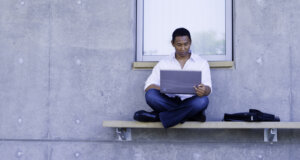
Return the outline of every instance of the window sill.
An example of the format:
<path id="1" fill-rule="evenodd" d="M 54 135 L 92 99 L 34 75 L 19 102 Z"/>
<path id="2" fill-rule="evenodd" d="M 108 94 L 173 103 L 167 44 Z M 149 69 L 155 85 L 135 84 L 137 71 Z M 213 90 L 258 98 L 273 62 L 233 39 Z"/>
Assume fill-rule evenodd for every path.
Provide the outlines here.
<path id="1" fill-rule="evenodd" d="M 208 62 L 210 66 L 210 68 L 230 68 L 234 67 L 234 62 L 232 61 L 212 61 Z M 145 69 L 151 69 L 159 62 L 133 62 L 133 68 L 134 70 Z"/>

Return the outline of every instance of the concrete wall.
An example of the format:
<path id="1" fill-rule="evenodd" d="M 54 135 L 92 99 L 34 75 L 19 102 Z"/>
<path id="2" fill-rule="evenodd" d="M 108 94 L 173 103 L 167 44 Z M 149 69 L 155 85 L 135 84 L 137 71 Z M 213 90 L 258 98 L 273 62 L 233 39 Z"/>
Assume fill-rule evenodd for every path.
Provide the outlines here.
<path id="1" fill-rule="evenodd" d="M 132 70 L 132 64 L 135 60 L 135 41 L 136 29 L 135 0 L 0 0 L 0 159 L 13 160 L 65 160 L 78 159 L 85 160 L 108 159 L 179 159 L 250 159 L 286 159 L 291 160 L 300 159 L 299 131 L 279 130 L 279 142 L 273 145 L 263 142 L 263 132 L 259 130 L 190 130 L 138 129 L 132 130 L 133 142 L 116 142 L 113 129 L 101 127 L 102 120 L 132 120 L 133 113 L 137 110 L 148 108 L 144 100 L 143 89 L 144 82 L 151 71 Z M 300 77 L 300 62 L 299 46 L 300 34 L 300 0 L 234 0 L 234 51 L 235 67 L 231 69 L 212 69 L 213 93 L 210 97 L 210 104 L 207 111 L 208 121 L 222 120 L 223 114 L 244 111 L 254 108 L 279 115 L 282 121 L 300 121 Z"/>

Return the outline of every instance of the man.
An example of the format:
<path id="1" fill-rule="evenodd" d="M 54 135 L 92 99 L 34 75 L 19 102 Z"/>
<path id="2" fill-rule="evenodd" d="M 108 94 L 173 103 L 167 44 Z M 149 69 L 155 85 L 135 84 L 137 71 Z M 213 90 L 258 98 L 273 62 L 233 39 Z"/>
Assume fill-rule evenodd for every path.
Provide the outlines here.
<path id="1" fill-rule="evenodd" d="M 175 49 L 175 53 L 169 57 L 160 61 L 154 68 L 151 74 L 145 83 L 145 96 L 147 104 L 153 109 L 153 112 L 147 112 L 142 110 L 135 113 L 134 119 L 139 121 L 148 122 L 161 121 L 164 127 L 167 128 L 186 121 L 187 120 L 194 120 L 204 122 L 206 119 L 204 112 L 208 105 L 209 101 L 207 96 L 211 93 L 211 78 L 209 66 L 208 62 L 200 57 L 200 56 L 190 51 L 191 42 L 192 42 L 190 34 L 188 30 L 184 28 L 178 28 L 173 32 L 171 41 L 172 45 Z M 171 70 L 195 70 L 202 71 L 202 83 L 196 86 L 194 86 L 196 94 L 195 95 L 183 94 L 166 94 L 160 93 L 160 70 Z"/>

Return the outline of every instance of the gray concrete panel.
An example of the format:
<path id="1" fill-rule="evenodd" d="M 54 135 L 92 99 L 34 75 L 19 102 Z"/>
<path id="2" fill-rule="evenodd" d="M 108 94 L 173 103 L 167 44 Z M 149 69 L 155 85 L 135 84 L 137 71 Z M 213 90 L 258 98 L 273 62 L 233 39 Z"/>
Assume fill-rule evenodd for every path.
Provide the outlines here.
<path id="1" fill-rule="evenodd" d="M 14 142 L 15 141 L 5 142 L 1 141 L 0 144 L 0 155 L 1 159 L 6 160 L 47 160 L 51 159 L 50 154 L 50 150 L 47 143 L 39 142 L 28 142 L 24 141 Z"/>
<path id="2" fill-rule="evenodd" d="M 300 30 L 299 32 L 300 22 L 299 18 L 300 14 L 299 8 L 300 6 L 300 2 L 298 1 L 293 1 L 293 3 L 289 3 L 288 9 L 291 11 L 288 13 L 289 17 L 288 16 L 290 33 L 289 40 L 289 53 L 291 56 L 290 63 L 291 69 L 292 67 L 291 74 L 291 96 L 292 94 L 291 103 L 292 110 L 291 115 L 291 120 L 294 121 L 300 121 L 300 116 L 299 118 L 300 110 L 300 91 L 299 93 L 300 87 L 300 76 L 299 78 L 300 70 L 300 66 L 299 62 L 300 56 L 299 54 L 300 46 L 299 47 L 300 41 L 299 39 L 300 35 Z"/>
<path id="3" fill-rule="evenodd" d="M 49 15 L 47 11 L 48 6 L 48 2 L 38 1 L 0 1 L 0 13 L 1 17 L 0 24 L 0 45 L 1 43 L 0 52 L 0 118 L 0 138 L 7 138 L 21 139 L 26 138 L 47 138 L 47 106 L 49 74 L 48 71 L 48 63 L 49 59 L 48 54 L 49 33 L 48 20 Z"/>
<path id="4" fill-rule="evenodd" d="M 76 0 L 54 1 L 2 0 L 0 4 L 0 137 L 0 157 L 6 159 L 60 160 L 65 159 L 192 159 L 299 159 L 299 131 L 279 130 L 278 144 L 263 143 L 263 130 L 186 130 L 132 129 L 133 142 L 115 142 L 115 131 L 111 128 L 103 128 L 101 124 L 103 120 L 131 120 L 134 112 L 142 109 L 150 111 L 144 99 L 143 85 L 150 71 L 132 70 L 132 64 L 135 60 L 135 40 L 136 32 L 135 1 L 119 0 Z M 213 91 L 207 111 L 208 120 L 212 121 L 221 120 L 224 113 L 244 112 L 252 108 L 279 115 L 282 121 L 299 121 L 300 96 L 299 91 L 299 46 L 300 28 L 299 14 L 300 0 L 234 0 L 234 55 L 235 67 L 231 69 L 212 69 Z"/>
<path id="5" fill-rule="evenodd" d="M 291 147 L 284 144 L 277 144 L 273 145 L 267 144 L 256 144 L 248 143 L 244 144 L 238 143 L 221 143 L 217 144 L 211 143 L 162 143 L 156 142 L 154 143 L 149 142 L 145 143 L 73 143 L 69 144 L 63 143 L 52 144 L 52 160 L 71 159 L 94 160 L 98 159 L 115 160 L 123 159 L 142 160 L 151 160 L 155 159 L 160 160 L 170 159 L 175 160 L 180 160 L 184 159 L 189 160 L 198 160 L 203 159 L 209 160 L 242 159 L 248 160 L 259 159 L 270 160 L 279 159 L 289 159 Z"/>
<path id="6" fill-rule="evenodd" d="M 52 10 L 53 16 L 52 20 L 53 34 L 53 46 L 66 46 L 78 48 L 110 50 L 134 49 L 135 15 L 135 6 L 134 1 L 120 0 L 103 0 L 99 1 L 95 0 L 90 1 L 80 0 L 76 1 L 70 0 L 65 1 L 53 0 Z"/>
<path id="7" fill-rule="evenodd" d="M 101 124 L 102 120 L 109 119 L 116 117 L 115 119 L 132 118 L 132 112 L 127 112 L 129 106 L 133 107 L 142 102 L 134 100 L 135 96 L 124 98 L 129 95 L 136 95 L 135 91 L 140 89 L 135 87 L 135 83 L 141 81 L 138 77 L 131 69 L 131 65 L 135 58 L 133 47 L 134 47 L 134 3 L 125 1 L 86 1 L 54 1 L 52 7 L 53 16 L 52 19 L 52 27 L 53 51 L 51 55 L 51 96 L 51 106 L 50 110 L 51 116 L 51 138 L 60 139 L 60 138 L 99 139 L 105 138 L 107 134 L 102 131 Z M 122 99 L 128 101 L 128 103 L 120 103 Z"/>
<path id="8" fill-rule="evenodd" d="M 286 121 L 290 121 L 290 86 L 291 82 L 290 54 L 284 54 L 289 52 L 289 46 L 288 42 L 290 33 L 289 29 L 288 14 L 284 12 L 287 7 L 287 2 L 279 0 L 274 3 L 271 1 L 235 1 L 234 22 L 234 47 L 235 69 L 212 69 L 213 93 L 210 97 L 210 105 L 207 111 L 209 120 L 221 120 L 224 113 L 246 112 L 250 108 L 260 109 L 265 112 L 272 113 L 280 116 L 281 120 Z"/>
<path id="9" fill-rule="evenodd" d="M 129 86 L 134 80 L 130 76 L 134 77 L 132 71 L 130 71 L 131 65 L 130 63 L 119 63 L 120 60 L 129 61 L 130 57 L 125 54 L 115 55 L 121 52 L 125 53 L 129 51 L 111 52 L 92 51 L 72 48 L 71 50 L 62 48 L 58 50 L 53 50 L 52 59 L 52 69 L 51 74 L 52 80 L 51 87 L 53 91 L 51 95 L 52 102 L 50 111 L 51 115 L 51 135 L 54 137 L 58 137 L 57 133 L 64 135 L 72 135 L 71 137 L 78 138 L 99 137 L 99 130 L 101 126 L 101 120 L 113 117 L 115 115 L 122 116 L 124 113 L 128 118 L 128 112 L 123 112 L 124 110 L 128 110 L 128 108 L 124 108 L 124 104 L 119 100 L 128 95 L 128 91 L 131 95 L 137 88 Z M 128 105 L 134 106 L 134 97 L 128 97 Z M 66 123 L 60 124 L 61 120 Z M 79 128 L 79 132 L 75 131 Z"/>
<path id="10" fill-rule="evenodd" d="M 176 160 L 183 159 L 191 160 L 210 159 L 214 160 L 233 159 L 247 159 L 245 160 L 260 159 L 270 160 L 279 159 L 293 159 L 298 157 L 297 152 L 299 149 L 299 145 L 295 144 L 289 145 L 285 143 L 270 144 L 264 143 L 217 143 L 208 143 L 170 142 L 139 142 L 137 143 L 133 142 L 129 143 L 115 142 L 103 142 L 99 143 L 95 142 L 0 142 L 0 154 L 2 158 L 13 160 L 17 159 L 59 160 L 66 159 L 70 160 L 74 159 L 89 160 L 105 159 L 106 160 L 130 159 L 137 160 L 143 159 L 147 160 L 156 159 L 172 159 Z"/>
<path id="11" fill-rule="evenodd" d="M 300 151 L 300 146 L 299 146 L 295 144 L 293 145 L 291 145 L 290 149 L 291 147 L 290 154 L 291 154 L 290 157 L 291 160 L 295 160 L 300 159 L 300 155 L 298 154 Z"/>

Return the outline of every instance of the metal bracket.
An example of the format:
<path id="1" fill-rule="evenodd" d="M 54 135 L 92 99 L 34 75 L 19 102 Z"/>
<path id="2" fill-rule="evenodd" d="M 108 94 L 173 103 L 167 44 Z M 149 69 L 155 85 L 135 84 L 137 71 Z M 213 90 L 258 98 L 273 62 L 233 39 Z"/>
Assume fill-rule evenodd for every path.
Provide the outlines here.
<path id="1" fill-rule="evenodd" d="M 277 129 L 275 128 L 271 128 L 267 129 L 264 129 L 264 142 L 272 142 L 270 143 L 276 142 L 278 141 L 277 136 Z"/>
<path id="2" fill-rule="evenodd" d="M 131 129 L 132 128 L 116 128 L 116 133 L 118 142 L 119 141 L 130 141 L 132 140 Z M 277 128 L 265 128 L 264 131 L 264 142 L 270 142 L 272 144 L 273 142 L 277 142 L 278 141 L 277 134 L 278 136 L 277 132 Z"/>
<path id="3" fill-rule="evenodd" d="M 120 141 L 131 141 L 132 139 L 131 132 L 131 128 L 116 128 L 117 140 Z"/>

